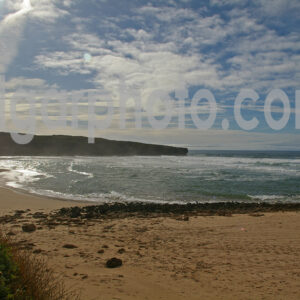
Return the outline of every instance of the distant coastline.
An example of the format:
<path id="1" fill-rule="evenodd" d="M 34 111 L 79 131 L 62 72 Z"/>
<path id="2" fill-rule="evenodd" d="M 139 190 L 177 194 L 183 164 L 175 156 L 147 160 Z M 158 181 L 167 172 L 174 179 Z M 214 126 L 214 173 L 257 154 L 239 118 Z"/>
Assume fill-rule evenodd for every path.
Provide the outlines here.
<path id="1" fill-rule="evenodd" d="M 0 133 L 0 156 L 80 156 L 132 156 L 136 155 L 153 156 L 168 155 L 177 156 L 185 156 L 188 152 L 187 148 L 142 143 L 126 141 L 117 141 L 100 138 L 96 138 L 94 144 L 89 144 L 87 137 L 77 136 L 58 135 L 46 136 L 35 136 L 31 142 L 25 145 L 18 144 L 13 141 L 9 133 Z"/>

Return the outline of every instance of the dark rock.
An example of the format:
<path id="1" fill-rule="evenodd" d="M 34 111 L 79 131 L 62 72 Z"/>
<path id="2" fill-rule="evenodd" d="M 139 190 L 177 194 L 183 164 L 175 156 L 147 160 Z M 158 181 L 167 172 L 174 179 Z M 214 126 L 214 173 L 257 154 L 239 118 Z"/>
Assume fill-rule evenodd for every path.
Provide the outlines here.
<path id="1" fill-rule="evenodd" d="M 70 217 L 72 218 L 76 218 L 80 216 L 81 214 L 81 209 L 78 207 L 72 207 L 71 210 Z"/>
<path id="2" fill-rule="evenodd" d="M 125 253 L 125 249 L 123 248 L 122 248 L 118 250 L 118 253 L 121 254 Z"/>
<path id="3" fill-rule="evenodd" d="M 97 252 L 99 254 L 103 254 L 104 252 L 104 250 L 102 249 Z"/>
<path id="4" fill-rule="evenodd" d="M 15 236 L 16 234 L 14 232 L 10 231 L 6 234 L 9 236 Z"/>
<path id="5" fill-rule="evenodd" d="M 122 260 L 114 257 L 114 258 L 109 259 L 106 263 L 106 267 L 109 268 L 116 268 L 122 266 Z"/>
<path id="6" fill-rule="evenodd" d="M 66 244 L 62 247 L 68 249 L 73 249 L 78 248 L 78 247 L 72 244 Z"/>
<path id="7" fill-rule="evenodd" d="M 25 224 L 21 226 L 23 227 L 22 228 L 23 232 L 29 232 L 27 233 L 31 232 L 34 232 L 36 230 L 36 226 L 33 224 Z"/>
<path id="8" fill-rule="evenodd" d="M 49 226 L 50 228 L 50 226 L 54 227 L 59 225 L 59 223 L 55 221 L 47 221 L 45 224 Z"/>
<path id="9" fill-rule="evenodd" d="M 106 203 L 99 205 L 94 205 L 83 207 L 67 208 L 63 208 L 53 215 L 55 217 L 71 217 L 68 222 L 76 226 L 85 223 L 82 221 L 86 220 L 92 216 L 95 219 L 106 219 L 125 218 L 133 216 L 140 217 L 152 217 L 171 216 L 177 220 L 181 221 L 188 220 L 187 215 L 189 217 L 198 215 L 205 216 L 215 215 L 226 216 L 232 216 L 232 214 L 256 214 L 252 216 L 256 216 L 265 212 L 288 211 L 300 211 L 300 203 L 276 203 L 272 204 L 268 203 L 226 202 L 212 203 L 198 203 L 176 204 L 140 203 L 136 202 L 130 203 Z M 0 218 L 0 223 L 7 223 L 16 221 L 18 218 L 15 216 L 4 216 Z M 136 229 L 137 232 L 142 233 L 148 231 L 147 227 L 141 227 Z M 111 227 L 107 227 L 103 230 L 111 230 Z"/>
<path id="10" fill-rule="evenodd" d="M 43 219 L 47 218 L 47 215 L 42 212 L 36 212 L 31 216 L 36 219 L 42 218 Z"/>
<path id="11" fill-rule="evenodd" d="M 39 254 L 43 251 L 40 249 L 36 249 L 32 252 L 35 254 Z"/>

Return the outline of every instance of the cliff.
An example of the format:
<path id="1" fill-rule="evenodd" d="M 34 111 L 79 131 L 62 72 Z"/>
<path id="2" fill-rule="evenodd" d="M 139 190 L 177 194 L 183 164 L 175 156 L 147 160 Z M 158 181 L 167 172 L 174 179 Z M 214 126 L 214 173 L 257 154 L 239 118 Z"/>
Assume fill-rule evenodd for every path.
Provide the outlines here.
<path id="1" fill-rule="evenodd" d="M 15 143 L 11 138 L 9 133 L 0 133 L 0 156 L 76 156 L 74 155 L 83 156 L 112 156 L 147 155 L 147 156 L 154 155 L 185 155 L 189 152 L 187 148 L 183 148 L 159 145 L 146 144 L 137 142 L 117 141 L 99 138 L 96 138 L 94 144 L 88 144 L 88 140 L 86 137 L 58 135 L 48 136 L 35 136 L 33 140 L 27 145 L 20 145 Z"/>

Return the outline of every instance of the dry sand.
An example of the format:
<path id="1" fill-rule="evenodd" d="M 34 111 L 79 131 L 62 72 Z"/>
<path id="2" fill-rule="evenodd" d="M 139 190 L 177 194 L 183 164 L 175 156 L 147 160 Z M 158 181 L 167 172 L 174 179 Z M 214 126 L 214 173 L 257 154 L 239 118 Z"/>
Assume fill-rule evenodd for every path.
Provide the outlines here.
<path id="1" fill-rule="evenodd" d="M 66 285 L 80 290 L 83 300 L 99 299 L 152 299 L 192 299 L 300 299 L 300 212 L 289 212 L 267 213 L 260 216 L 234 215 L 230 217 L 218 216 L 194 216 L 185 221 L 180 216 L 158 217 L 151 218 L 131 217 L 119 219 L 86 220 L 83 224 L 67 223 L 65 225 L 45 224 L 32 216 L 36 212 L 49 212 L 50 210 L 74 205 L 73 201 L 62 201 L 18 193 L 5 189 L 0 189 L 0 214 L 14 213 L 15 209 L 22 210 L 31 209 L 14 220 L 2 225 L 4 230 L 15 234 L 12 238 L 18 241 L 32 252 L 41 252 L 37 256 L 45 257 L 52 268 L 64 278 Z M 113 257 L 122 258 L 123 264 L 120 268 L 110 269 L 105 267 L 106 260 Z M 22 223 L 36 223 L 39 229 L 31 233 L 22 232 Z M 73 249 L 62 248 L 66 243 L 78 247 Z"/>

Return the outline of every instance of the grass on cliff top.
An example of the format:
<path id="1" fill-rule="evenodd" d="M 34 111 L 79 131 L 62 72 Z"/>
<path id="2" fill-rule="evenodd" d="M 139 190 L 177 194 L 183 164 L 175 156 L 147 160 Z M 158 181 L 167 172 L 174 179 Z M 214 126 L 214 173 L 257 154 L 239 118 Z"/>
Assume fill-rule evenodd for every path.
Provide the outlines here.
<path id="1" fill-rule="evenodd" d="M 36 258 L 27 252 L 18 248 L 18 246 L 8 239 L 4 234 L 0 233 L 0 300 L 74 300 L 79 298 L 76 294 L 66 291 L 63 284 L 59 279 L 55 277 L 53 271 L 48 268 L 46 263 L 44 260 Z"/>

